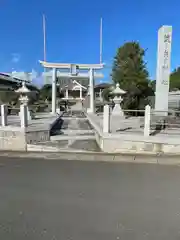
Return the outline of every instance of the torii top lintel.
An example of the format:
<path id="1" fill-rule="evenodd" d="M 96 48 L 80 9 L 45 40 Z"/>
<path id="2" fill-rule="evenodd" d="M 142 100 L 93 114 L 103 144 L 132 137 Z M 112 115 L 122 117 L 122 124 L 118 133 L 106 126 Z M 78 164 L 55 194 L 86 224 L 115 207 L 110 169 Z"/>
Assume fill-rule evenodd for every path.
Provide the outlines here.
<path id="1" fill-rule="evenodd" d="M 77 66 L 79 70 L 80 69 L 88 70 L 91 69 L 102 69 L 104 68 L 104 64 L 75 64 L 71 63 L 73 64 L 69 63 L 51 63 L 43 61 L 39 61 L 42 66 L 46 68 L 50 68 L 63 69 L 71 69 L 73 65 Z"/>

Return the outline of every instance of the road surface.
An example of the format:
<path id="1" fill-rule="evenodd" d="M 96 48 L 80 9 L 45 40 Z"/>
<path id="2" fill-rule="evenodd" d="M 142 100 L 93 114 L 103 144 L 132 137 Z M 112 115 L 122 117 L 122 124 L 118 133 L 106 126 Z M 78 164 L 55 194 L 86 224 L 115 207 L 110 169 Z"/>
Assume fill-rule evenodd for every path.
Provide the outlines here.
<path id="1" fill-rule="evenodd" d="M 169 240 L 180 239 L 180 168 L 175 166 L 162 166 L 146 164 L 115 163 L 68 161 L 29 159 L 6 159 L 0 158 L 0 239 L 5 240 L 38 240 L 42 239 L 47 240 L 140 240 L 148 239 L 153 240 Z"/>

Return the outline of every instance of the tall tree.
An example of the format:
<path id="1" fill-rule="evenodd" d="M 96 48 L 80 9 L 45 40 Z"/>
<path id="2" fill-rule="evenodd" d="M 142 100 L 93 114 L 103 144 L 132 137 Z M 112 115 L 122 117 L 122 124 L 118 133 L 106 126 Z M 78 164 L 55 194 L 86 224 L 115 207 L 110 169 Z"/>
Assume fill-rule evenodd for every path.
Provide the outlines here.
<path id="1" fill-rule="evenodd" d="M 146 67 L 146 63 L 144 61 L 145 50 L 141 48 L 138 42 L 126 42 L 122 47 L 118 48 L 114 61 L 112 72 L 112 78 L 115 83 L 119 83 L 121 88 L 127 91 L 127 95 L 124 100 L 124 108 L 134 109 L 143 108 L 147 103 L 147 98 L 149 95 L 153 95 L 152 89 L 149 83 L 148 72 Z"/>
<path id="2" fill-rule="evenodd" d="M 40 99 L 45 100 L 47 100 L 45 99 L 51 100 L 52 96 L 52 88 L 51 84 L 45 84 L 40 90 Z"/>
<path id="3" fill-rule="evenodd" d="M 171 91 L 176 90 L 180 90 L 180 67 L 179 67 L 175 69 L 171 72 L 169 82 L 170 87 L 169 85 L 170 92 Z M 150 81 L 152 82 L 150 83 L 154 91 L 155 91 L 156 85 L 156 80 L 152 80 L 154 81 Z"/>
<path id="4" fill-rule="evenodd" d="M 17 102 L 18 104 L 18 99 L 19 97 L 17 93 L 16 93 L 12 90 L 6 90 L 8 91 L 4 90 L 1 90 L 0 93 L 0 101 L 5 104 L 16 105 Z"/>
<path id="5" fill-rule="evenodd" d="M 46 100 L 46 99 L 50 101 L 52 100 L 52 85 L 50 84 L 46 84 L 40 89 L 39 93 L 40 95 L 40 99 L 42 100 Z M 61 94 L 58 87 L 56 87 L 56 95 L 59 99 L 60 98 L 63 96 L 62 93 Z"/>
<path id="6" fill-rule="evenodd" d="M 170 76 L 170 91 L 176 90 L 178 89 L 179 91 L 180 87 L 180 67 L 179 67 L 173 71 Z"/>

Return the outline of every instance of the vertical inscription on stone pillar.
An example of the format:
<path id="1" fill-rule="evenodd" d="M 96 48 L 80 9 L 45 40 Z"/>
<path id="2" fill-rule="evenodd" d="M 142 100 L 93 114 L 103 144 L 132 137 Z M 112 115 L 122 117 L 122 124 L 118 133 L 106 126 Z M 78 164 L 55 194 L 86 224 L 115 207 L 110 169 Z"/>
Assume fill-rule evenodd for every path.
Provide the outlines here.
<path id="1" fill-rule="evenodd" d="M 168 34 L 164 34 L 164 48 L 163 63 L 162 67 L 163 75 L 162 82 L 160 82 L 164 85 L 169 85 L 169 81 L 170 67 L 170 57 L 171 41 L 171 34 L 167 33 Z"/>
<path id="2" fill-rule="evenodd" d="M 169 85 L 170 65 L 171 57 L 171 53 L 172 33 L 172 27 L 170 26 L 163 26 L 159 29 L 158 34 L 158 47 L 157 62 L 157 66 L 156 87 L 155 106 L 155 110 L 158 111 L 167 112 L 168 110 L 168 103 Z"/>

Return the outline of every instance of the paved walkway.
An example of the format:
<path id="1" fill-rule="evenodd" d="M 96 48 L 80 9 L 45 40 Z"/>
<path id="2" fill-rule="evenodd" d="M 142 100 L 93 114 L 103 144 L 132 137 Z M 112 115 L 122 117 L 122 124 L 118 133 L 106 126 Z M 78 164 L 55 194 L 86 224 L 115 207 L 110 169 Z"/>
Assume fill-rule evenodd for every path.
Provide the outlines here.
<path id="1" fill-rule="evenodd" d="M 146 239 L 155 240 L 175 240 L 180 238 L 180 193 L 179 189 L 180 175 L 180 168 L 178 167 L 151 165 L 117 164 L 73 161 L 50 161 L 34 159 L 4 159 L 1 156 L 0 164 L 0 239 L 7 240 L 37 240 L 41 239 L 48 240 L 58 240 L 62 239 L 81 240 L 121 240 L 142 240 Z"/>
<path id="2" fill-rule="evenodd" d="M 88 121 L 82 113 L 81 111 L 70 111 L 70 112 L 63 114 L 62 120 L 60 124 L 55 128 L 52 134 L 51 138 L 49 142 L 40 143 L 36 146 L 32 146 L 34 150 L 35 149 L 39 149 L 40 145 L 45 148 L 53 147 L 52 148 L 61 150 L 72 151 L 78 150 L 79 151 L 92 151 L 99 152 L 101 151 L 95 139 L 95 136 L 94 131 Z"/>

